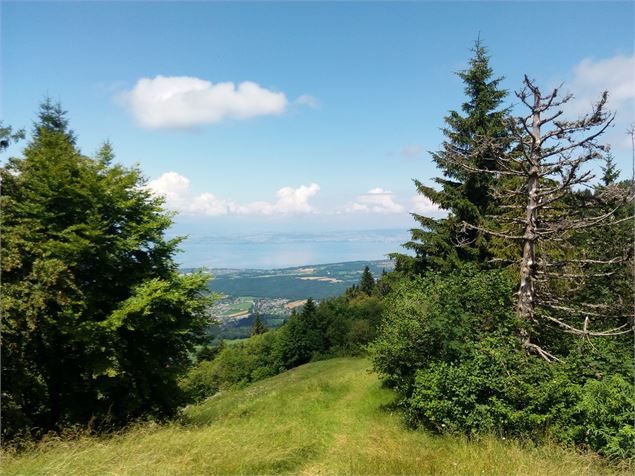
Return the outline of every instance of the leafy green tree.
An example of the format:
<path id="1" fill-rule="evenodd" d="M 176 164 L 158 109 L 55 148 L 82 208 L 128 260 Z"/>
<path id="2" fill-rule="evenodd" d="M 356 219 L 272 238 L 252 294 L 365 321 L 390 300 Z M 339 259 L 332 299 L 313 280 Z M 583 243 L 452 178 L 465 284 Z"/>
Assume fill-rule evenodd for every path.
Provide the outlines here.
<path id="1" fill-rule="evenodd" d="M 434 179 L 440 190 L 425 185 L 418 180 L 414 180 L 417 192 L 449 212 L 447 218 L 435 219 L 421 215 L 412 214 L 420 227 L 411 230 L 411 240 L 403 246 L 415 252 L 414 258 L 401 254 L 392 254 L 398 261 L 397 269 L 401 271 L 450 270 L 467 261 L 485 263 L 491 258 L 490 237 L 474 229 L 465 229 L 464 222 L 476 225 L 481 224 L 495 209 L 495 199 L 490 192 L 494 178 L 490 175 L 479 173 L 479 169 L 495 170 L 498 166 L 492 158 L 492 150 L 480 150 L 479 154 L 472 153 L 483 137 L 501 139 L 507 136 L 506 118 L 509 110 L 500 107 L 508 92 L 500 88 L 501 77 L 494 78 L 487 51 L 481 41 L 476 40 L 473 50 L 474 54 L 469 63 L 469 68 L 456 74 L 464 81 L 467 100 L 462 105 L 461 112 L 452 110 L 445 118 L 446 127 L 442 129 L 446 139 L 440 151 L 433 153 L 432 158 L 444 175 Z M 464 156 L 469 156 L 469 166 L 475 170 L 471 171 L 454 163 L 455 151 L 461 151 Z"/>
<path id="2" fill-rule="evenodd" d="M 372 294 L 375 287 L 375 279 L 370 271 L 368 266 L 365 266 L 361 278 L 360 277 L 359 289 L 363 292 L 370 296 Z"/>
<path id="3" fill-rule="evenodd" d="M 263 322 L 259 313 L 257 313 L 254 322 L 251 333 L 251 337 L 252 336 L 265 333 L 268 329 L 267 328 Z"/>
<path id="4" fill-rule="evenodd" d="M 170 415 L 180 402 L 175 378 L 191 362 L 188 357 L 209 323 L 206 287 L 209 278 L 202 274 L 179 275 L 173 259 L 179 240 L 164 238 L 172 218 L 162 209 L 162 200 L 151 196 L 139 171 L 113 164 L 113 149 L 107 142 L 92 159 L 81 154 L 62 107 L 47 100 L 42 105 L 23 158 L 10 158 L 0 170 L 2 185 L 2 381 L 3 437 L 10 437 L 18 431 L 34 427 L 49 431 L 66 423 L 108 420 L 115 424 L 144 414 Z"/>

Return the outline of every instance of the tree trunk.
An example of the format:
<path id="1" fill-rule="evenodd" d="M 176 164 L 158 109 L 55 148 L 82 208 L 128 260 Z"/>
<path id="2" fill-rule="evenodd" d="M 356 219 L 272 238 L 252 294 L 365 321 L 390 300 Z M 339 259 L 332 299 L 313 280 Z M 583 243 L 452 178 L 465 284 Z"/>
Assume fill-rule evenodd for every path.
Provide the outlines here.
<path id="1" fill-rule="evenodd" d="M 538 91 L 534 90 L 533 126 L 532 131 L 532 146 L 529 159 L 530 165 L 527 183 L 528 199 L 526 209 L 525 229 L 523 237 L 523 255 L 520 268 L 520 284 L 518 294 L 517 312 L 523 323 L 520 334 L 524 345 L 529 343 L 528 323 L 533 320 L 535 303 L 535 287 L 536 265 L 535 246 L 537 236 L 536 232 L 538 213 L 538 193 L 540 173 L 540 146 L 541 142 L 540 121 L 540 109 L 541 97 Z"/>

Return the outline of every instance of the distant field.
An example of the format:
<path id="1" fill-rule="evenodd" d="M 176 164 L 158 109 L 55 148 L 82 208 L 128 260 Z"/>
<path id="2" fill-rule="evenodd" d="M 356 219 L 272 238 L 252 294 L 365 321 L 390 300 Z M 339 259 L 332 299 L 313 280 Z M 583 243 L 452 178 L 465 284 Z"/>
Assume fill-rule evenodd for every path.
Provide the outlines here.
<path id="1" fill-rule="evenodd" d="M 252 296 L 258 298 L 283 298 L 291 300 L 302 300 L 311 297 L 317 300 L 321 300 L 339 295 L 352 285 L 358 283 L 364 267 L 368 266 L 375 277 L 379 277 L 383 270 L 389 270 L 393 268 L 393 262 L 383 260 L 381 261 L 361 261 L 318 265 L 270 270 L 211 270 L 214 277 L 209 286 L 212 291 L 236 297 L 241 296 Z"/>
<path id="2" fill-rule="evenodd" d="M 255 298 L 249 297 L 238 297 L 236 301 L 223 310 L 222 315 L 228 317 L 235 317 L 238 315 L 242 315 L 247 314 Z"/>
<path id="3" fill-rule="evenodd" d="M 18 456 L 5 450 L 2 455 L 2 475 L 150 475 L 252 474 L 353 475 L 381 474 L 488 475 L 555 475 L 632 474 L 632 468 L 610 466 L 596 456 L 568 451 L 552 445 L 538 447 L 492 436 L 475 441 L 449 436 L 436 436 L 405 428 L 400 417 L 389 405 L 394 399 L 393 392 L 382 387 L 375 375 L 369 372 L 369 363 L 362 359 L 335 359 L 306 365 L 239 390 L 225 392 L 186 410 L 183 423 L 142 425 L 110 438 L 83 437 L 73 441 L 51 440 Z"/>
<path id="4" fill-rule="evenodd" d="M 352 283 L 315 281 L 305 280 L 295 276 L 240 277 L 226 277 L 222 276 L 212 280 L 209 286 L 212 291 L 221 292 L 233 296 L 240 296 L 249 295 L 264 298 L 284 298 L 292 300 L 298 300 L 310 297 L 320 300 L 342 294 Z"/>

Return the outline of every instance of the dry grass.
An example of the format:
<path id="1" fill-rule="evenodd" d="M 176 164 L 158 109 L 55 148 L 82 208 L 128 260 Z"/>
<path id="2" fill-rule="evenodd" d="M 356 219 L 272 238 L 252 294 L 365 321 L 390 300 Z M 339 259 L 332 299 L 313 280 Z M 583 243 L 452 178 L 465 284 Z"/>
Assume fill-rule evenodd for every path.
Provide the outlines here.
<path id="1" fill-rule="evenodd" d="M 238 391 L 228 392 L 187 409 L 184 423 L 164 425 L 143 425 L 107 438 L 81 437 L 73 441 L 49 440 L 22 454 L 14 454 L 6 450 L 2 453 L 2 474 L 119 475 L 282 474 L 386 474 L 537 475 L 632 474 L 632 468 L 610 467 L 594 455 L 576 453 L 553 446 L 533 447 L 527 444 L 488 437 L 475 442 L 455 437 L 439 437 L 405 429 L 399 416 L 384 409 L 393 397 L 390 391 L 381 388 L 375 376 L 368 372 L 369 363 L 361 359 L 333 359 L 304 366 Z"/>

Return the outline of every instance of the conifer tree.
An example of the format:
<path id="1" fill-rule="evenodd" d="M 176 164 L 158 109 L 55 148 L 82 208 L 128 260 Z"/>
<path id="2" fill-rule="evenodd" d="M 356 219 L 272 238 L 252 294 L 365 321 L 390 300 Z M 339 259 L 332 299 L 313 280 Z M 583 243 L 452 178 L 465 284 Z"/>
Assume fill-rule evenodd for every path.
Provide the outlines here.
<path id="1" fill-rule="evenodd" d="M 612 153 L 609 151 L 604 159 L 605 161 L 605 165 L 601 167 L 603 173 L 601 179 L 604 186 L 608 186 L 614 184 L 617 180 L 619 178 L 620 172 L 617 168 Z"/>
<path id="2" fill-rule="evenodd" d="M 506 241 L 516 249 L 515 263 L 519 268 L 519 284 L 516 308 L 521 323 L 519 333 L 523 346 L 551 362 L 559 358 L 544 348 L 552 327 L 561 328 L 565 333 L 584 337 L 601 336 L 617 336 L 635 331 L 632 281 L 623 287 L 625 275 L 632 269 L 633 252 L 631 244 L 632 222 L 630 187 L 614 183 L 617 178 L 617 170 L 612 170 L 611 157 L 606 155 L 608 147 L 598 141 L 613 123 L 615 114 L 607 111 L 608 91 L 603 92 L 589 113 L 574 119 L 564 119 L 564 105 L 571 100 L 572 94 L 562 96 L 558 88 L 546 94 L 526 75 L 523 88 L 515 94 L 527 109 L 525 114 L 510 120 L 509 128 L 514 145 L 510 152 L 491 155 L 498 164 L 497 170 L 477 168 L 461 150 L 447 156 L 456 165 L 484 175 L 501 174 L 511 178 L 509 182 L 500 182 L 497 196 L 508 211 L 489 227 L 464 222 L 464 227 L 482 232 Z M 603 186 L 595 185 L 591 163 L 605 159 Z M 474 155 L 496 146 L 496 138 L 481 137 L 481 144 L 470 153 Z"/>
<path id="3" fill-rule="evenodd" d="M 445 119 L 446 127 L 442 129 L 446 139 L 440 151 L 432 153 L 432 158 L 444 175 L 434 179 L 440 190 L 425 185 L 418 180 L 414 180 L 418 192 L 448 212 L 447 218 L 435 219 L 421 215 L 412 214 L 421 228 L 411 229 L 411 240 L 403 246 L 415 252 L 415 259 L 399 254 L 392 254 L 397 260 L 397 269 L 421 272 L 431 269 L 446 270 L 459 266 L 461 262 L 469 261 L 485 264 L 491 257 L 488 236 L 474 229 L 465 229 L 464 222 L 476 225 L 481 224 L 495 209 L 494 199 L 491 194 L 491 187 L 495 178 L 489 175 L 471 172 L 449 160 L 448 156 L 455 157 L 459 151 L 471 161 L 476 168 L 494 170 L 498 166 L 492 158 L 492 151 L 480 150 L 480 154 L 471 154 L 482 137 L 496 138 L 498 146 L 502 144 L 501 139 L 507 136 L 506 121 L 508 110 L 500 106 L 508 93 L 500 87 L 501 77 L 494 78 L 487 51 L 481 41 L 476 40 L 473 50 L 474 54 L 469 63 L 469 68 L 456 74 L 464 81 L 467 100 L 462 104 L 461 112 L 451 111 Z"/>
<path id="4" fill-rule="evenodd" d="M 251 333 L 251 336 L 257 335 L 265 333 L 268 329 L 267 328 L 263 322 L 259 313 L 257 313 L 254 322 Z"/>
<path id="5" fill-rule="evenodd" d="M 363 292 L 370 296 L 372 294 L 375 287 L 375 281 L 373 276 L 370 271 L 368 266 L 365 266 L 360 280 L 359 289 Z"/>
<path id="6" fill-rule="evenodd" d="M 109 144 L 104 145 L 94 159 L 81 155 L 62 106 L 45 100 L 22 158 L 10 158 L 0 170 L 2 189 L 2 383 L 2 437 L 10 437 L 22 428 L 54 429 L 62 423 L 82 423 L 110 419 L 112 424 L 145 414 L 170 414 L 178 403 L 177 375 L 189 362 L 189 354 L 209 323 L 206 310 L 209 300 L 204 297 L 208 277 L 198 274 L 180 276 L 172 257 L 180 240 L 167 240 L 164 233 L 171 223 L 170 215 L 162 209 L 162 200 L 151 196 L 139 171 L 112 164 L 113 152 Z"/>

